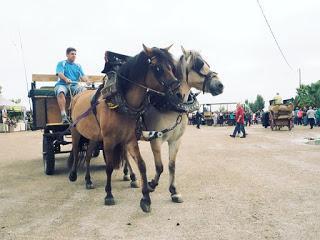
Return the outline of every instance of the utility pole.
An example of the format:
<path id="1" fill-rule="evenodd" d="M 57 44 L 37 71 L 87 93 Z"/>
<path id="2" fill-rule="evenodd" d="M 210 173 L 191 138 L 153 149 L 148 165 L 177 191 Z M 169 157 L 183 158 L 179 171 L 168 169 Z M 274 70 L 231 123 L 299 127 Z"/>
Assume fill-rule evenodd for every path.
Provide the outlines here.
<path id="1" fill-rule="evenodd" d="M 299 86 L 300 88 L 302 84 L 301 81 L 301 69 L 300 68 L 298 69 L 299 75 Z"/>

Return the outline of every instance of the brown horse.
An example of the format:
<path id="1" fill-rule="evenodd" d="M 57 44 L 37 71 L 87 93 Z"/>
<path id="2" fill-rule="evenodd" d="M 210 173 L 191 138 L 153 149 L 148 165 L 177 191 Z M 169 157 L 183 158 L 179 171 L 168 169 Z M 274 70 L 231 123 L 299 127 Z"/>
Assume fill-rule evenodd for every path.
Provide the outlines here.
<path id="1" fill-rule="evenodd" d="M 145 163 L 140 153 L 136 136 L 136 123 L 139 116 L 145 109 L 149 94 L 149 92 L 155 92 L 163 94 L 169 92 L 177 87 L 178 82 L 173 73 L 174 66 L 172 57 L 168 50 L 170 49 L 148 48 L 143 45 L 144 51 L 132 58 L 119 69 L 118 76 L 118 83 L 119 95 L 125 103 L 124 108 L 128 111 L 121 110 L 121 108 L 111 109 L 109 104 L 101 95 L 98 100 L 99 103 L 96 108 L 96 115 L 92 112 L 87 116 L 79 121 L 71 131 L 72 135 L 72 144 L 74 160 L 72 168 L 69 177 L 70 181 L 75 181 L 77 177 L 78 156 L 80 139 L 83 137 L 89 140 L 88 152 L 92 152 L 97 142 L 103 142 L 103 150 L 105 157 L 107 180 L 105 189 L 106 193 L 105 202 L 106 206 L 115 204 L 111 189 L 111 176 L 114 169 L 119 167 L 122 158 L 121 155 L 126 148 L 137 164 L 141 175 L 142 189 L 143 196 L 140 202 L 140 206 L 144 212 L 149 212 L 151 204 L 146 173 L 146 168 Z M 86 109 L 90 108 L 91 101 L 94 91 L 86 91 L 76 97 L 72 104 L 72 119 L 78 119 Z M 87 165 L 90 160 L 92 154 L 87 154 L 86 159 Z M 90 184 L 91 180 L 86 176 L 86 182 Z"/>
<path id="2" fill-rule="evenodd" d="M 183 54 L 180 58 L 176 66 L 177 78 L 182 82 L 179 88 L 179 92 L 182 96 L 185 102 L 187 102 L 189 97 L 191 88 L 195 88 L 204 92 L 209 93 L 214 96 L 221 94 L 223 91 L 223 85 L 220 81 L 217 74 L 210 69 L 210 67 L 198 52 L 194 51 L 188 51 L 182 48 Z M 180 145 L 182 137 L 186 129 L 187 123 L 187 116 L 184 114 L 179 124 L 175 126 L 175 128 L 163 134 L 163 137 L 155 139 L 150 142 L 154 157 L 156 172 L 154 179 L 149 184 L 150 191 L 154 191 L 159 182 L 160 176 L 163 171 L 163 167 L 161 153 L 161 148 L 163 143 L 168 142 L 169 148 L 169 170 L 170 178 L 169 189 L 172 201 L 179 203 L 183 201 L 181 194 L 178 193 L 175 181 L 175 164 L 176 158 Z M 147 130 L 161 131 L 162 130 L 175 125 L 180 113 L 173 111 L 161 111 L 156 107 L 151 106 L 144 115 Z M 124 179 L 129 178 L 126 175 L 128 171 L 125 167 L 129 167 L 130 177 L 135 175 L 132 171 L 132 169 L 128 160 L 126 160 L 124 170 L 125 175 Z"/>

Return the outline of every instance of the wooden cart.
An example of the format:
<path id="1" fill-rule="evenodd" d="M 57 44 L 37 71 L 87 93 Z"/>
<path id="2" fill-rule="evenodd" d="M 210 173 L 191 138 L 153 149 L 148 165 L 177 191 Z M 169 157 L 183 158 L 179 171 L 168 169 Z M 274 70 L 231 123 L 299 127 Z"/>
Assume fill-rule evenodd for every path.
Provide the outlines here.
<path id="1" fill-rule="evenodd" d="M 68 164 L 69 168 L 73 160 L 73 157 L 70 150 L 62 150 L 62 146 L 68 145 L 72 143 L 71 138 L 71 134 L 69 130 L 69 124 L 62 124 L 61 115 L 54 91 L 54 86 L 37 88 L 36 84 L 42 82 L 40 83 L 57 82 L 57 75 L 33 74 L 32 77 L 31 89 L 28 96 L 32 99 L 33 113 L 33 130 L 43 130 L 43 142 L 42 151 L 43 155 L 44 171 L 47 175 L 51 175 L 54 173 L 55 165 L 55 154 L 65 153 L 69 153 Z M 102 82 L 103 76 L 88 76 L 91 83 L 92 81 L 91 89 L 95 89 L 95 84 Z M 70 96 L 66 96 L 67 101 L 66 106 L 69 106 L 70 100 Z M 84 145 L 81 154 L 85 154 L 86 143 Z M 99 155 L 99 149 L 97 149 L 94 154 L 95 156 Z"/>

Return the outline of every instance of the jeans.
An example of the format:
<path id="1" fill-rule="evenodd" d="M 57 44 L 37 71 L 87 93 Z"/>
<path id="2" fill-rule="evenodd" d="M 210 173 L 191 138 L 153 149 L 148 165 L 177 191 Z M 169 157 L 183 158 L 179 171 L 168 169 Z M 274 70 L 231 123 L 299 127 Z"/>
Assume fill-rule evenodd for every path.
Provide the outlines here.
<path id="1" fill-rule="evenodd" d="M 244 134 L 242 135 L 245 136 L 245 131 L 244 124 L 238 123 L 236 123 L 236 126 L 233 133 L 233 136 L 236 136 L 237 132 L 241 132 L 240 131 Z"/>
<path id="2" fill-rule="evenodd" d="M 69 92 L 70 95 L 69 88 L 71 91 L 71 93 L 73 96 L 85 90 L 85 88 L 83 86 L 72 84 L 68 85 L 56 85 L 54 89 L 56 96 L 58 96 L 62 91 L 66 97 Z"/>
<path id="3" fill-rule="evenodd" d="M 313 129 L 315 123 L 315 119 L 313 118 L 309 118 L 308 121 L 310 125 L 310 128 Z"/>

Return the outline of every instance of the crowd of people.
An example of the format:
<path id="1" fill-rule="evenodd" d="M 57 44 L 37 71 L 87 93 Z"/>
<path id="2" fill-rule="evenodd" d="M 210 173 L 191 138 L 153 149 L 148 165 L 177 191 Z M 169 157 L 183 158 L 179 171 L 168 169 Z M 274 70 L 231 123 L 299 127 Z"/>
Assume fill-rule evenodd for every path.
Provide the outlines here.
<path id="1" fill-rule="evenodd" d="M 307 126 L 309 125 L 311 129 L 315 126 L 320 127 L 320 108 L 315 108 L 310 106 L 309 108 L 305 107 L 306 108 L 296 108 L 293 112 L 293 121 L 295 125 L 300 125 Z M 236 111 L 216 111 L 212 113 L 212 126 L 236 126 L 237 121 L 236 116 Z M 246 110 L 242 107 L 244 110 L 243 116 L 244 120 L 244 126 L 249 126 L 259 124 L 264 124 L 267 128 L 268 124 L 263 123 L 266 115 L 270 112 L 261 111 L 253 112 Z M 189 125 L 197 125 L 197 128 L 200 128 L 200 126 L 206 124 L 206 120 L 204 116 L 203 112 L 198 111 L 197 113 L 193 114 L 189 114 Z"/>
<path id="2" fill-rule="evenodd" d="M 296 108 L 293 113 L 294 119 L 294 124 L 297 125 L 303 125 L 305 126 L 310 125 L 311 130 L 314 126 L 316 126 L 320 127 L 320 108 L 315 108 L 311 106 L 308 109 L 307 107 L 301 108 Z"/>
<path id="3" fill-rule="evenodd" d="M 212 112 L 212 118 L 213 126 L 232 126 L 236 125 L 236 112 L 234 111 L 214 111 L 216 112 Z M 262 115 L 266 112 L 262 111 L 258 111 L 254 113 L 249 111 L 245 111 L 244 116 L 244 124 L 247 126 L 255 125 L 256 124 L 260 124 L 262 120 L 261 121 Z M 192 125 L 198 125 L 206 124 L 205 119 L 203 112 L 199 111 L 194 114 L 190 113 L 189 116 L 189 124 Z"/>

